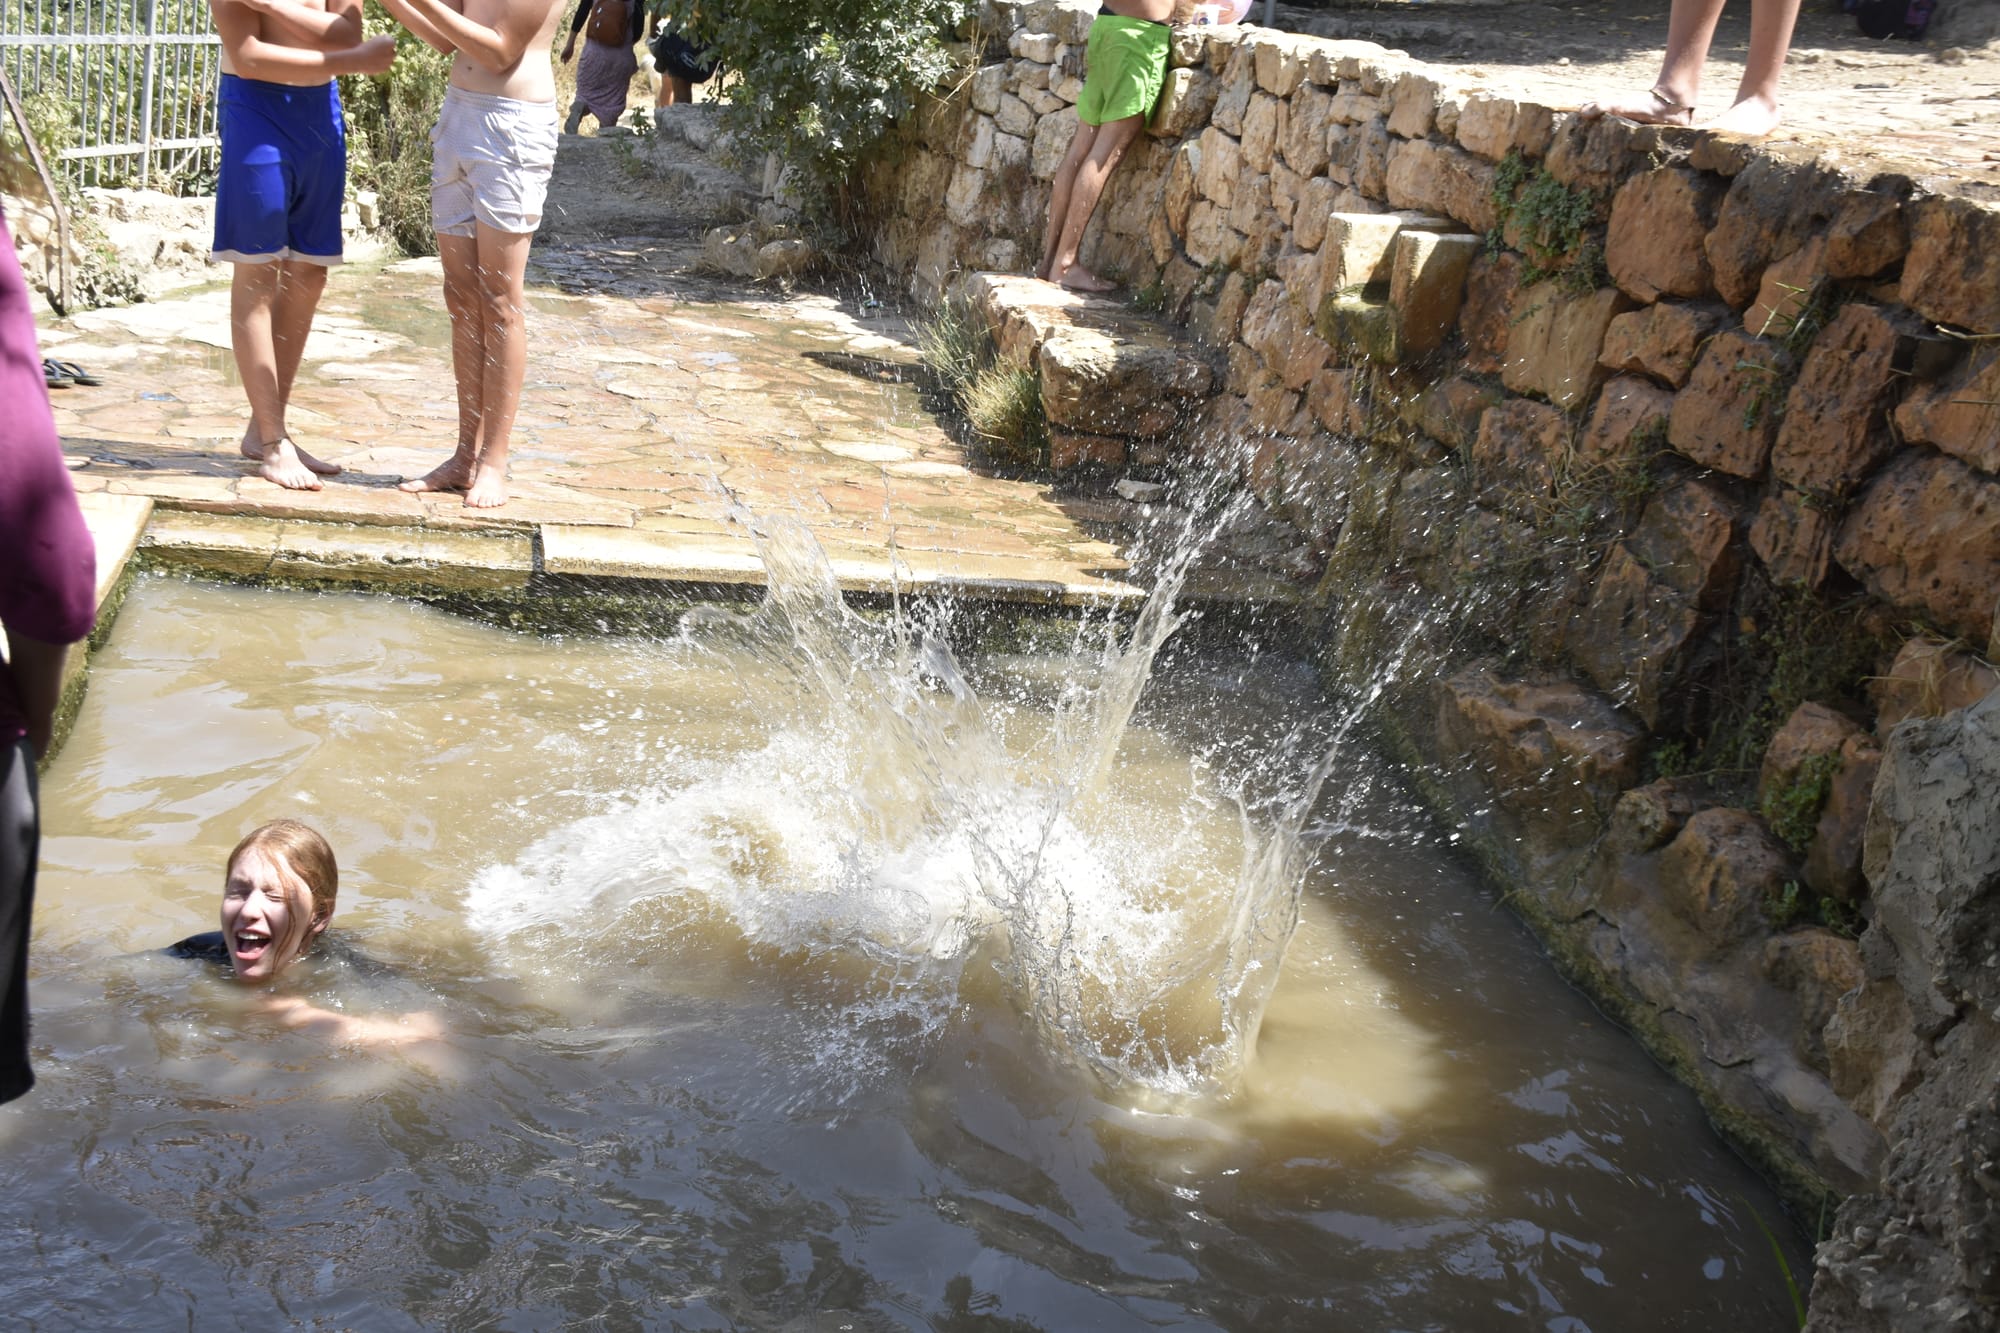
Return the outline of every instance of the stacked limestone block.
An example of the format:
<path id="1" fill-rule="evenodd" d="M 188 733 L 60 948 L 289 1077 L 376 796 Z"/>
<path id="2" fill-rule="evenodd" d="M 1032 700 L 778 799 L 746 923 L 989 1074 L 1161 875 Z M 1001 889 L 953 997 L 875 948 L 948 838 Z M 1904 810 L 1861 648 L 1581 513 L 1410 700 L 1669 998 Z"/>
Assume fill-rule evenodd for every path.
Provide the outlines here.
<path id="1" fill-rule="evenodd" d="M 1868 1071 L 1896 1067 L 1908 1036 L 1834 1018 L 1874 967 L 1849 932 L 1786 919 L 1773 905 L 1801 892 L 1867 920 L 1873 908 L 1859 853 L 1872 773 L 1895 718 L 1968 701 L 1991 683 L 1974 657 L 2000 658 L 2000 206 L 1921 180 L 1922 171 L 1792 143 L 1764 147 L 1574 115 L 1360 44 L 1226 26 L 1177 34 L 1167 97 L 1110 187 L 1082 252 L 1088 264 L 1148 289 L 1222 373 L 1179 462 L 1240 475 L 1324 557 L 1331 674 L 1380 671 L 1387 644 L 1414 648 L 1388 717 L 1414 771 L 1569 967 L 1673 1065 L 1795 1198 L 1869 1186 L 1906 1083 Z M 959 94 L 932 107 L 869 184 L 883 219 L 877 255 L 928 294 L 962 270 L 1033 267 L 1051 175 L 1073 130 L 1085 7 L 988 4 L 989 58 Z M 1844 721 L 1817 731 L 1798 718 L 1736 771 L 1648 780 L 1707 737 L 1743 685 L 1734 665 L 1771 650 L 1774 606 L 1840 607 L 1839 622 L 1881 634 L 1885 651 L 1817 705 Z M 1796 798 L 1802 771 L 1825 779 L 1803 849 L 1776 836 L 1768 807 Z M 1902 682 L 1898 702 L 1857 689 L 1866 674 Z M 1768 791 L 1750 774 L 1775 755 Z"/>
<path id="2" fill-rule="evenodd" d="M 1001 361 L 1035 372 L 1050 436 L 1048 466 L 1057 473 L 1080 467 L 1160 466 L 1217 382 L 1208 361 L 1169 328 L 1137 316 L 1122 303 L 1087 296 L 1026 277 L 974 272 L 957 285 L 953 295 L 987 331 Z"/>

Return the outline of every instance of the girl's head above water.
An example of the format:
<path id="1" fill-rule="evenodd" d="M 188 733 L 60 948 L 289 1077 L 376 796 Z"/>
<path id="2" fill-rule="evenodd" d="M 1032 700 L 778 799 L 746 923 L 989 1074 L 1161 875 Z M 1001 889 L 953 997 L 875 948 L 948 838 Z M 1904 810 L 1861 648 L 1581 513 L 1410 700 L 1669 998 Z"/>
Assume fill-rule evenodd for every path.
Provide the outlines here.
<path id="1" fill-rule="evenodd" d="M 228 858 L 220 921 L 224 942 L 238 978 L 260 983 L 268 981 L 307 952 L 332 919 L 337 892 L 338 870 L 332 849 L 318 832 L 295 820 L 277 820 L 258 827 L 240 841 Z"/>

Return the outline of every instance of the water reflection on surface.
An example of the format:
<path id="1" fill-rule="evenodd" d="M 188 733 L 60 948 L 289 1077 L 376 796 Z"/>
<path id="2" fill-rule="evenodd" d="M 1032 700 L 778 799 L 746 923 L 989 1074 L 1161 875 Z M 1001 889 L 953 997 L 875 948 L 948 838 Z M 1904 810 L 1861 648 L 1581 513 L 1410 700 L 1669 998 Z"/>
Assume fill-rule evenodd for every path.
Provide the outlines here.
<path id="1" fill-rule="evenodd" d="M 34 1000 L 41 1087 L 0 1117 L 9 1316 L 44 1325 L 599 1327 L 1600 1329 L 1784 1327 L 1790 1301 L 1750 1209 L 1776 1223 L 1776 1202 L 1712 1137 L 1691 1100 L 1554 977 L 1523 934 L 1358 753 L 1335 773 L 1315 813 L 1327 826 L 1252 1060 L 1228 1083 L 1108 1081 L 1024 1016 L 1016 945 L 984 924 L 973 854 L 937 838 L 844 837 L 855 763 L 802 740 L 771 666 L 684 644 L 518 637 L 402 603 L 148 581 L 127 602 L 70 745 L 48 777 Z M 1109 940 L 1068 980 L 1089 1042 L 1149 1034 L 1168 1048 L 1214 1022 L 1196 986 L 1165 987 L 1149 1017 L 1091 1012 L 1092 998 L 1147 996 L 1111 963 L 1204 928 L 1199 889 L 1236 878 L 1244 841 L 1227 774 L 1280 769 L 1289 727 L 1322 707 L 1302 668 L 1189 658 L 1158 672 L 1098 796 L 1067 813 L 1075 894 L 1157 878 L 1158 902 L 1128 893 L 1070 922 Z M 373 981 L 324 965 L 301 983 L 327 1004 L 444 1015 L 447 1041 L 388 1054 L 338 1049 L 267 1022 L 227 980 L 148 951 L 213 923 L 222 857 L 244 829 L 285 813 L 321 826 L 343 862 L 339 932 L 392 971 Z M 1047 752 L 1056 680 L 1046 661 L 993 659 L 967 669 L 991 732 L 1015 759 Z"/>

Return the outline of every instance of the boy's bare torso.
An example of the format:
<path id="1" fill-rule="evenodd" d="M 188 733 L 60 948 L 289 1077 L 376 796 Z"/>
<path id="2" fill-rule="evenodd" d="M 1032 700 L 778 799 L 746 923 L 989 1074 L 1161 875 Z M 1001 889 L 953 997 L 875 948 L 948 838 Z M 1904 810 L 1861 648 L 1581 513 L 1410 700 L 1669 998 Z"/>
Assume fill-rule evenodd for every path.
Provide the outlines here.
<path id="1" fill-rule="evenodd" d="M 269 45 L 308 50 L 320 49 L 278 18 L 256 5 L 237 3 L 236 7 L 252 14 L 256 23 L 255 36 Z M 339 14 L 359 10 L 361 0 L 287 0 L 292 7 L 310 12 Z M 233 75 L 239 74 L 231 59 L 229 45 L 225 42 L 221 48 L 221 72 Z M 298 86 L 315 86 L 328 81 L 322 78 L 304 78 Z M 224 0 L 226 4 L 237 0 Z"/>
<path id="2" fill-rule="evenodd" d="M 455 56 L 449 82 L 465 91 L 502 96 L 528 102 L 549 102 L 557 96 L 550 53 L 557 30 L 566 11 L 563 0 L 465 0 L 452 5 L 468 20 L 497 30 L 504 26 L 534 24 L 534 32 L 520 58 L 504 72 L 488 71 L 461 52 Z"/>
<path id="3" fill-rule="evenodd" d="M 1105 0 L 1104 8 L 1111 13 L 1126 17 L 1161 22 L 1165 22 L 1178 17 L 1174 12 L 1176 8 L 1175 0 Z"/>

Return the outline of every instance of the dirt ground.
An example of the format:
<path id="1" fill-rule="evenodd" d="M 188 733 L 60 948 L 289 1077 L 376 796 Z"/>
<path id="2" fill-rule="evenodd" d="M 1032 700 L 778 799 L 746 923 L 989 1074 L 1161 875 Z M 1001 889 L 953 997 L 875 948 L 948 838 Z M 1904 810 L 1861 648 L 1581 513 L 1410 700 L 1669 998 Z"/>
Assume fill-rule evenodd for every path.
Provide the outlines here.
<path id="1" fill-rule="evenodd" d="M 1795 140 L 1901 167 L 1933 188 L 1954 188 L 2000 200 L 2000 0 L 1941 0 L 1928 34 L 1921 41 L 1867 39 L 1835 0 L 1805 0 L 1787 63 L 1783 92 L 1787 120 L 1772 141 Z M 1426 62 L 1462 71 L 1472 81 L 1567 108 L 1601 95 L 1641 93 L 1658 79 L 1670 0 L 1332 0 L 1310 7 L 1275 5 L 1275 26 L 1285 30 L 1374 41 Z M 1751 8 L 1750 0 L 1733 0 L 1725 9 L 1712 49 L 1697 115 L 1723 111 L 1741 75 Z M 629 106 L 651 108 L 653 89 L 643 66 L 633 82 Z M 562 104 L 567 106 L 574 66 L 558 66 Z M 1265 0 L 1254 0 L 1247 21 L 1264 21 Z"/>
<path id="2" fill-rule="evenodd" d="M 2000 4 L 1985 0 L 1944 0 L 1924 41 L 1867 39 L 1833 0 L 1808 0 L 1797 25 L 1782 88 L 1787 121 L 1772 140 L 1838 141 L 1838 150 L 1903 160 L 1921 176 L 1947 178 L 1971 186 L 1971 193 L 2000 198 L 2000 40 L 1977 40 L 2000 29 Z M 1552 105 L 1571 106 L 1601 94 L 1643 92 L 1659 77 L 1669 0 L 1447 0 L 1385 3 L 1336 3 L 1308 9 L 1277 6 L 1277 27 L 1329 36 L 1372 40 L 1430 63 L 1461 69 L 1473 80 L 1534 95 Z M 1712 50 L 1697 115 L 1724 110 L 1742 72 L 1751 5 L 1737 0 L 1726 8 Z M 1945 45 L 1955 32 L 1966 45 Z M 1263 15 L 1261 0 L 1250 17 Z"/>

